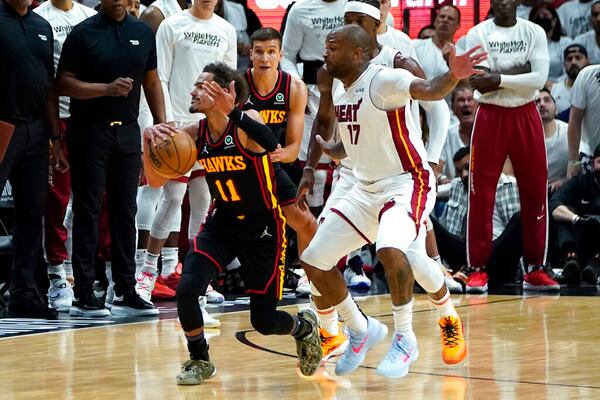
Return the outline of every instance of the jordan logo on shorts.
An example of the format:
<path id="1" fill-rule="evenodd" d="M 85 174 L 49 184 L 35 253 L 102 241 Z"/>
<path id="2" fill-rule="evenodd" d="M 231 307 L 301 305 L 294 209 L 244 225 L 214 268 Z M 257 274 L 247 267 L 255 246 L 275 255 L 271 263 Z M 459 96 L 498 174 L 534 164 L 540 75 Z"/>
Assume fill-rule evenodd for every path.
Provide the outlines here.
<path id="1" fill-rule="evenodd" d="M 265 229 L 262 234 L 260 238 L 262 238 L 266 236 L 271 237 L 273 236 L 269 233 L 268 232 L 268 226 L 266 226 Z"/>

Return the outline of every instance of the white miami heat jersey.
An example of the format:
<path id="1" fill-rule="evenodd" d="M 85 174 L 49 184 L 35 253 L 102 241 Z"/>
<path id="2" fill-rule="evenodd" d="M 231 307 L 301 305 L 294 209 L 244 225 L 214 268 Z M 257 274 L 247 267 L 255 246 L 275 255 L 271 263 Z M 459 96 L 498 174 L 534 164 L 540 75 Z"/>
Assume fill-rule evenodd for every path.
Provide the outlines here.
<path id="1" fill-rule="evenodd" d="M 394 103 L 404 105 L 386 112 L 375 105 L 372 98 L 378 96 L 371 88 L 372 81 L 378 73 L 387 68 L 371 64 L 365 71 L 348 89 L 338 84 L 333 95 L 333 100 L 338 123 L 339 134 L 347 154 L 352 161 L 354 175 L 362 183 L 367 184 L 404 173 L 422 170 L 427 157 L 420 133 L 415 124 L 410 109 L 410 95 L 408 89 L 413 78 L 409 72 L 402 70 L 395 70 L 405 82 L 399 84 L 407 89 L 394 95 Z"/>

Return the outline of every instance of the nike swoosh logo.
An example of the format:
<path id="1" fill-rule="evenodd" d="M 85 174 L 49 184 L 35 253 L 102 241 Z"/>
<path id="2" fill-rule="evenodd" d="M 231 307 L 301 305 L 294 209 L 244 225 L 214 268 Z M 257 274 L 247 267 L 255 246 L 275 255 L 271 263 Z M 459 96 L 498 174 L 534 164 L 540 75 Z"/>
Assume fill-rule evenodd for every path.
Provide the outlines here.
<path id="1" fill-rule="evenodd" d="M 543 219 L 545 217 L 542 215 L 540 216 L 538 216 L 537 219 L 539 221 Z"/>
<path id="2" fill-rule="evenodd" d="M 60 294 L 58 294 L 54 296 L 49 295 L 48 297 L 51 299 L 58 299 L 60 296 Z"/>
<path id="3" fill-rule="evenodd" d="M 365 344 L 368 338 L 368 333 L 358 347 L 352 346 L 352 349 L 354 353 L 359 353 L 361 351 Z"/>
<path id="4" fill-rule="evenodd" d="M 581 204 L 589 204 L 590 202 L 591 201 L 581 200 Z"/>

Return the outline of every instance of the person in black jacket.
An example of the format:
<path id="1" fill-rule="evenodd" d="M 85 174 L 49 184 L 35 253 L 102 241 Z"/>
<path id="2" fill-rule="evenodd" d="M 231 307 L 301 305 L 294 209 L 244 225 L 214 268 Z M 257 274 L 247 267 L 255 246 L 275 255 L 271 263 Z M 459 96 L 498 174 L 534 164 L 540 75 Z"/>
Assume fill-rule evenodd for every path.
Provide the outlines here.
<path id="1" fill-rule="evenodd" d="M 561 254 L 565 258 L 562 274 L 566 283 L 578 284 L 582 280 L 591 284 L 597 284 L 600 273 L 600 215 L 600 144 L 595 149 L 593 156 L 593 172 L 573 177 L 560 188 L 552 198 L 551 203 L 552 216 L 556 224 L 558 238 Z M 580 265 L 588 263 L 581 271 Z"/>
<path id="2" fill-rule="evenodd" d="M 53 33 L 50 23 L 31 11 L 30 0 L 1 0 L 0 7 L 0 120 L 7 131 L 14 125 L 14 130 L 3 160 L 0 163 L 0 193 L 9 179 L 13 191 L 15 211 L 15 219 L 13 241 L 13 261 L 10 283 L 11 302 L 8 308 L 13 316 L 23 317 L 56 318 L 57 313 L 40 302 L 34 295 L 34 272 L 41 254 L 43 220 L 48 185 L 49 139 L 55 142 L 54 151 L 55 169 L 63 173 L 69 168 L 60 142 L 58 112 L 58 99 L 54 90 Z"/>

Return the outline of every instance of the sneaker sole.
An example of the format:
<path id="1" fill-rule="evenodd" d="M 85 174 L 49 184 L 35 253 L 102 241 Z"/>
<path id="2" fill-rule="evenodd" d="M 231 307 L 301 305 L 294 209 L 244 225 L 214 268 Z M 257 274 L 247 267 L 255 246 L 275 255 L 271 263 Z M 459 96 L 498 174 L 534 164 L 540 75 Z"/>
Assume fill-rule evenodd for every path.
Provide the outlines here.
<path id="1" fill-rule="evenodd" d="M 348 285 L 348 288 L 356 290 L 366 290 L 370 289 L 371 285 L 363 282 L 360 283 L 352 285 Z"/>
<path id="2" fill-rule="evenodd" d="M 212 298 L 209 296 L 207 296 L 207 303 L 215 304 L 219 304 L 223 303 L 225 299 L 222 297 L 216 298 Z"/>
<path id="3" fill-rule="evenodd" d="M 219 320 L 214 320 L 214 322 L 211 321 L 211 322 L 204 321 L 204 328 L 218 328 L 222 325 L 221 324 Z"/>
<path id="4" fill-rule="evenodd" d="M 216 366 L 212 374 L 208 377 L 201 380 L 198 380 L 194 378 L 179 379 L 181 378 L 177 377 L 176 378 L 176 384 L 179 385 L 185 385 L 183 386 L 192 385 L 197 385 L 201 384 L 206 380 L 213 378 L 216 374 L 217 371 Z"/>
<path id="5" fill-rule="evenodd" d="M 331 358 L 342 355 L 346 350 L 349 344 L 349 340 L 345 340 L 344 342 L 333 351 L 327 355 L 323 357 L 322 362 L 326 362 L 330 360 Z"/>
<path id="6" fill-rule="evenodd" d="M 129 316 L 133 317 L 152 316 L 158 316 L 160 312 L 158 309 L 154 309 L 140 310 L 129 307 L 121 306 L 116 306 L 114 304 L 111 310 L 113 316 Z"/>
<path id="7" fill-rule="evenodd" d="M 418 360 L 419 354 L 418 348 L 416 348 L 412 356 L 411 354 L 411 359 L 406 370 L 399 373 L 394 373 L 390 371 L 386 371 L 379 368 L 379 366 L 376 370 L 376 373 L 389 378 L 395 378 L 397 379 L 402 378 L 408 375 L 409 369 L 411 364 Z"/>
<path id="8" fill-rule="evenodd" d="M 483 286 L 473 287 L 466 286 L 466 293 L 469 294 L 483 294 L 488 292 L 488 286 L 487 284 Z"/>
<path id="9" fill-rule="evenodd" d="M 315 336 L 314 340 L 309 341 L 305 338 L 300 340 L 296 340 L 297 346 L 297 352 L 300 372 L 305 376 L 311 376 L 316 373 L 323 358 L 323 354 L 320 337 L 318 330 L 318 318 L 315 312 L 309 309 L 300 311 L 299 316 L 310 321 L 312 327 L 312 331 L 307 337 Z"/>
<path id="10" fill-rule="evenodd" d="M 110 310 L 106 309 L 102 310 L 82 310 L 76 307 L 71 307 L 69 311 L 69 315 L 75 317 L 85 317 L 89 318 L 106 317 L 110 316 L 111 314 Z"/>
<path id="11" fill-rule="evenodd" d="M 523 290 L 547 291 L 559 291 L 560 289 L 560 285 L 552 286 L 540 286 L 531 284 L 527 282 L 523 282 Z"/>

